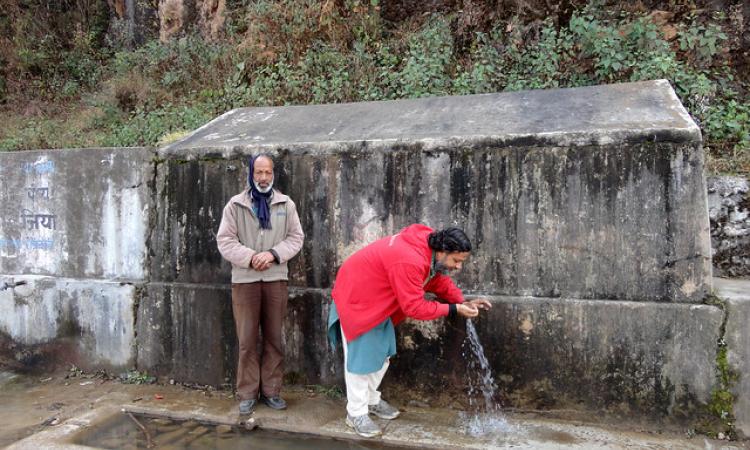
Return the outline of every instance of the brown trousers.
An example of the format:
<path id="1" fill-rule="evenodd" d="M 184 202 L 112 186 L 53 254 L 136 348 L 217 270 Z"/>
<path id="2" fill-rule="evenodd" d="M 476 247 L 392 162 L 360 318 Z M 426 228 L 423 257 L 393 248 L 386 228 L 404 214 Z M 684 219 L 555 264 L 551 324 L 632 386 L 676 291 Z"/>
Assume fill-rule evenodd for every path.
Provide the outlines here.
<path id="1" fill-rule="evenodd" d="M 264 396 L 271 397 L 279 395 L 282 383 L 284 354 L 282 344 L 282 326 L 286 313 L 288 297 L 287 281 L 261 282 L 232 284 L 232 302 L 233 312 L 239 344 L 239 353 L 237 375 L 237 392 L 240 400 L 257 399 L 260 387 Z M 262 331 L 263 350 L 260 359 L 258 353 L 258 344 L 259 326 Z"/>

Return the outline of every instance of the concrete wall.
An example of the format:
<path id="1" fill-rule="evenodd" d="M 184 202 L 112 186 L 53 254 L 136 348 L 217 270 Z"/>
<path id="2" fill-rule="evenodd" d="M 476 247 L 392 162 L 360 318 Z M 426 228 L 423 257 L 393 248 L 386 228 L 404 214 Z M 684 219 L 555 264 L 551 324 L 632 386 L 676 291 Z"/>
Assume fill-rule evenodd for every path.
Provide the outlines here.
<path id="1" fill-rule="evenodd" d="M 70 358 L 83 367 L 128 367 L 135 362 L 135 335 L 133 311 L 137 302 L 137 291 L 131 282 L 146 279 L 147 234 L 152 198 L 148 185 L 152 177 L 152 152 L 145 149 L 89 149 L 3 153 L 0 159 L 0 177 L 3 181 L 0 206 L 0 287 L 24 281 L 28 284 L 0 291 L 0 330 L 21 345 L 36 345 L 63 337 L 77 337 L 77 343 Z"/>
<path id="2" fill-rule="evenodd" d="M 29 152 L 1 155 L 4 195 L 0 271 L 8 282 L 49 275 L 60 278 L 5 290 L 0 299 L 9 319 L 0 322 L 0 330 L 29 345 L 72 329 L 80 338 L 79 351 L 95 362 L 99 354 L 88 335 L 116 350 L 102 363 L 125 368 L 131 366 L 178 380 L 218 385 L 233 380 L 236 348 L 228 286 L 230 268 L 216 250 L 215 235 L 225 202 L 245 186 L 247 156 L 264 150 L 277 157 L 277 186 L 296 201 L 307 237 L 303 251 L 290 265 L 291 294 L 285 332 L 289 378 L 314 383 L 341 382 L 341 352 L 328 346 L 324 337 L 330 290 L 338 265 L 357 249 L 412 222 L 423 222 L 436 227 L 455 224 L 465 227 L 477 247 L 457 283 L 469 291 L 491 296 L 495 309 L 477 324 L 507 404 L 538 407 L 573 403 L 657 416 L 690 417 L 709 399 L 722 319 L 720 309 L 700 304 L 711 287 L 709 236 L 700 134 L 665 81 L 588 88 L 360 104 L 235 110 L 210 123 L 182 141 L 154 153 L 143 148 Z M 465 323 L 456 319 L 407 324 L 399 330 L 399 352 L 388 378 L 408 387 L 416 384 L 425 396 L 461 382 L 467 365 L 460 352 Z M 33 314 L 25 313 L 24 294 L 39 304 Z M 45 332 L 24 334 L 30 323 L 43 323 Z M 55 285 L 61 299 L 46 299 Z M 96 309 L 108 302 L 112 310 Z"/>
<path id="3" fill-rule="evenodd" d="M 151 153 L 144 149 L 82 149 L 72 150 L 3 153 L 0 175 L 3 179 L 0 230 L 0 273 L 8 274 L 17 273 L 83 278 L 124 279 L 143 279 L 145 275 L 146 235 L 151 198 L 147 184 L 151 179 Z"/>
<path id="4" fill-rule="evenodd" d="M 659 416 L 688 416 L 695 413 L 695 401 L 708 399 L 714 382 L 715 344 L 723 316 L 719 309 L 703 305 L 688 306 L 634 302 L 508 297 L 490 297 L 494 307 L 489 313 L 475 320 L 477 331 L 506 404 L 534 409 L 563 408 L 582 402 L 594 408 L 612 408 L 618 411 Z M 459 362 L 465 349 L 461 344 L 466 332 L 463 320 L 452 320 L 427 328 L 423 325 L 407 327 L 400 335 L 400 344 L 406 351 L 394 360 L 395 375 L 405 383 L 413 377 L 412 366 L 423 367 L 422 372 L 434 375 L 423 384 L 438 386 L 461 385 L 470 375 Z"/>
<path id="5" fill-rule="evenodd" d="M 227 279 L 228 266 L 222 266 L 211 235 L 191 233 L 210 225 L 215 230 L 226 198 L 244 188 L 246 155 L 263 151 L 279 155 L 277 184 L 297 201 L 309 238 L 292 279 L 295 285 L 330 288 L 337 266 L 358 247 L 407 224 L 419 221 L 437 227 L 455 223 L 464 227 L 477 244 L 472 263 L 459 278 L 463 288 L 497 294 L 696 303 L 702 300 L 711 285 L 710 244 L 700 133 L 667 83 L 658 81 L 589 88 L 355 104 L 233 110 L 161 152 L 159 230 L 167 230 L 155 260 L 158 279 L 188 282 Z M 197 188 L 199 195 L 183 195 Z"/>
<path id="6" fill-rule="evenodd" d="M 135 332 L 133 314 L 137 300 L 136 289 L 132 285 L 113 282 L 33 276 L 15 276 L 16 281 L 21 278 L 28 284 L 0 292 L 0 328 L 17 342 L 27 345 L 35 345 L 47 343 L 60 339 L 74 338 L 76 345 L 72 346 L 73 353 L 68 356 L 68 361 L 84 368 L 120 368 L 132 366 L 135 362 L 134 354 Z M 0 277 L 0 283 L 6 282 L 7 277 Z"/>
<path id="7" fill-rule="evenodd" d="M 341 381 L 333 363 L 338 355 L 326 346 L 324 332 L 329 290 L 339 265 L 357 249 L 410 223 L 422 222 L 435 227 L 458 224 L 467 230 L 477 246 L 471 261 L 457 279 L 464 289 L 493 296 L 497 308 L 479 324 L 494 369 L 507 380 L 502 387 L 509 403 L 522 405 L 544 385 L 552 398 L 571 399 L 596 407 L 624 408 L 650 415 L 689 416 L 710 397 L 722 314 L 717 308 L 699 305 L 711 286 L 709 235 L 700 135 L 665 82 L 653 82 L 580 89 L 359 104 L 243 109 L 227 113 L 180 142 L 158 151 L 156 225 L 152 230 L 151 279 L 191 298 L 188 317 L 213 317 L 225 327 L 206 331 L 217 339 L 226 338 L 231 327 L 226 308 L 218 310 L 213 302 L 199 302 L 197 291 L 212 290 L 207 284 L 228 283 L 230 268 L 217 252 L 214 235 L 227 199 L 245 187 L 247 156 L 264 150 L 277 156 L 277 186 L 296 201 L 307 237 L 303 251 L 290 266 L 290 283 L 297 289 L 287 322 L 288 371 L 310 382 Z M 466 364 L 457 351 L 464 336 L 461 320 L 448 327 L 440 322 L 404 326 L 400 335 L 400 352 L 390 376 L 406 384 L 430 373 L 420 392 L 437 391 L 456 383 Z M 232 374 L 231 357 L 206 350 L 213 362 L 191 375 L 214 381 Z M 191 351 L 205 333 L 180 338 L 157 336 L 166 344 L 147 347 L 171 349 L 172 356 Z"/>
<path id="8" fill-rule="evenodd" d="M 583 147 L 545 149 L 540 147 L 507 148 L 490 145 L 472 148 L 467 144 L 423 152 L 417 144 L 384 151 L 363 151 L 345 147 L 334 155 L 288 153 L 278 164 L 278 186 L 298 203 L 307 237 L 303 254 L 292 267 L 293 285 L 330 289 L 337 269 L 346 257 L 364 244 L 417 221 L 436 227 L 458 224 L 468 231 L 478 248 L 458 280 L 465 289 L 496 294 L 695 303 L 701 301 L 710 282 L 707 215 L 690 213 L 697 208 L 705 212 L 701 151 L 697 144 L 661 144 L 641 143 L 622 146 Z M 227 281 L 230 269 L 217 252 L 213 235 L 202 230 L 217 230 L 225 200 L 244 187 L 246 172 L 244 157 L 203 160 L 194 152 L 184 151 L 181 157 L 194 157 L 191 161 L 168 160 L 159 167 L 160 202 L 154 241 L 161 243 L 152 262 L 152 275 L 160 281 L 197 282 Z"/>

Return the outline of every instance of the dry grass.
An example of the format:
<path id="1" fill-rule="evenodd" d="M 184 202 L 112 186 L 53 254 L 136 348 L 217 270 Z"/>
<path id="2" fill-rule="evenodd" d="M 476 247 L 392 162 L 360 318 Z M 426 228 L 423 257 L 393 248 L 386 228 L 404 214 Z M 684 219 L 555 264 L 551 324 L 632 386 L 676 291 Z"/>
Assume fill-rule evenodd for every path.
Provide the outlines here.
<path id="1" fill-rule="evenodd" d="M 97 127 L 97 121 L 103 117 L 103 112 L 101 108 L 94 106 L 70 105 L 66 109 L 57 105 L 43 104 L 35 114 L 29 115 L 8 114 L 0 124 L 0 149 L 6 150 L 10 147 L 19 150 L 65 148 L 96 147 L 102 138 L 103 131 Z"/>

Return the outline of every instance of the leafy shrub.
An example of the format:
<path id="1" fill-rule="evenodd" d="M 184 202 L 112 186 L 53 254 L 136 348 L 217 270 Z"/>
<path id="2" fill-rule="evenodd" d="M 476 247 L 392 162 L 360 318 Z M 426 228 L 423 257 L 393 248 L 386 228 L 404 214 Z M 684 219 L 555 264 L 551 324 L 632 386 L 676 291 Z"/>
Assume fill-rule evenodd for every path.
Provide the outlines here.
<path id="1" fill-rule="evenodd" d="M 206 41 L 196 34 L 191 34 L 184 37 L 163 43 L 157 40 L 150 41 L 142 47 L 133 51 L 128 50 L 117 52 L 114 56 L 111 67 L 116 76 L 126 76 L 133 73 L 138 73 L 149 79 L 156 81 L 162 88 L 167 89 L 176 94 L 185 94 L 190 92 L 194 87 L 203 84 L 220 84 L 223 76 L 232 65 L 232 56 L 235 51 L 228 43 L 214 43 Z"/>
<path id="2" fill-rule="evenodd" d="M 109 132 L 103 140 L 103 145 L 116 147 L 139 146 L 152 146 L 157 144 L 162 137 L 171 133 L 194 129 L 206 123 L 214 117 L 214 113 L 203 105 L 185 105 L 175 106 L 168 104 L 150 111 L 139 109 L 131 116 L 126 119 L 114 120 L 108 124 Z"/>
<path id="3" fill-rule="evenodd" d="M 507 47 L 507 53 L 510 58 L 510 64 L 506 79 L 505 90 L 513 91 L 525 89 L 542 89 L 563 86 L 565 80 L 561 69 L 565 62 L 571 59 L 572 42 L 569 34 L 565 29 L 557 31 L 549 20 L 539 33 L 538 39 L 534 40 L 534 44 L 524 48 L 520 48 L 521 38 L 517 33 L 512 39 L 512 43 Z"/>
<path id="4" fill-rule="evenodd" d="M 452 83 L 451 71 L 453 59 L 453 41 L 448 22 L 446 18 L 437 15 L 409 39 L 409 46 L 407 55 L 402 67 L 398 72 L 397 78 L 400 85 L 398 93 L 402 97 L 422 97 L 432 95 L 445 95 L 449 93 Z"/>
<path id="5" fill-rule="evenodd" d="M 680 50 L 692 52 L 692 57 L 700 63 L 709 63 L 713 57 L 717 55 L 720 45 L 727 40 L 727 35 L 723 32 L 721 27 L 717 23 L 700 24 L 693 21 L 689 26 L 682 26 L 679 38 Z M 724 15 L 720 15 L 716 18 L 722 19 Z"/>
<path id="6" fill-rule="evenodd" d="M 723 171 L 750 173 L 750 105 L 746 102 L 740 102 L 732 91 L 728 97 L 711 105 L 707 110 L 704 116 L 703 126 L 706 140 L 714 157 L 714 164 Z"/>
<path id="7" fill-rule="evenodd" d="M 373 48 L 368 46 L 365 42 L 356 42 L 350 57 L 350 70 L 355 88 L 353 97 L 348 101 L 362 101 L 385 100 L 398 98 L 400 94 L 399 75 L 398 68 L 402 61 L 396 50 L 387 42 L 383 42 Z"/>
<path id="8" fill-rule="evenodd" d="M 142 372 L 135 370 L 130 370 L 119 375 L 120 381 L 125 384 L 153 384 L 157 382 L 156 377 L 150 375 L 146 372 Z"/>
<path id="9" fill-rule="evenodd" d="M 259 0 L 246 5 L 246 29 L 243 41 L 243 47 L 249 49 L 261 63 L 272 64 L 283 58 L 290 62 L 295 63 L 304 57 L 312 46 L 319 42 L 342 52 L 349 48 L 354 39 L 379 39 L 379 1 L 345 0 L 341 1 L 327 0 L 322 2 L 314 0 Z"/>
<path id="10" fill-rule="evenodd" d="M 107 8 L 105 0 L 96 0 L 85 2 L 49 2 L 37 0 L 30 0 L 23 2 L 6 2 L 2 16 L 7 19 L 0 27 L 0 44 L 9 38 L 11 49 L 3 49 L 2 53 L 11 53 L 4 71 L 28 92 L 33 92 L 34 96 L 50 100 L 60 97 L 70 97 L 79 94 L 82 89 L 90 89 L 100 81 L 102 63 L 108 56 L 101 44 L 107 21 Z"/>

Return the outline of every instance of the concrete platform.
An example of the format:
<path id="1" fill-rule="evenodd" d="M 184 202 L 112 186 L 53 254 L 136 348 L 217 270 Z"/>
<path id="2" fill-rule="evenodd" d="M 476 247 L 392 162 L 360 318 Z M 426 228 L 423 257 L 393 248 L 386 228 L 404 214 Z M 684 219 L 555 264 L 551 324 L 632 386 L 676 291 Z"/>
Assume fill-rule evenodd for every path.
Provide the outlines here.
<path id="1" fill-rule="evenodd" d="M 179 419 L 194 419 L 215 423 L 240 425 L 235 403 L 229 392 L 193 390 L 171 385 L 123 385 L 117 382 L 97 380 L 90 384 L 83 384 L 82 379 L 66 380 L 61 378 L 42 383 L 33 383 L 25 389 L 3 389 L 1 396 L 5 406 L 14 410 L 16 417 L 40 411 L 47 411 L 44 415 L 47 426 L 42 426 L 39 432 L 10 445 L 8 450 L 29 449 L 75 449 L 90 448 L 74 444 L 82 434 L 123 410 L 167 416 Z M 527 414 L 506 414 L 507 423 L 500 432 L 478 437 L 470 437 L 461 429 L 461 411 L 439 408 L 423 408 L 400 405 L 403 414 L 394 421 L 378 421 L 384 429 L 383 443 L 412 448 L 471 449 L 527 448 L 542 449 L 572 448 L 603 449 L 647 448 L 652 449 L 745 449 L 742 443 L 712 440 L 704 437 L 690 437 L 679 430 L 635 429 L 622 423 L 603 426 L 553 420 Z M 360 440 L 344 423 L 345 400 L 329 398 L 310 389 L 301 387 L 285 391 L 290 409 L 280 412 L 259 405 L 251 418 L 263 429 L 314 434 L 322 436 Z M 47 407 L 65 402 L 71 413 L 66 419 L 63 410 L 51 414 Z M 41 396 L 33 405 L 27 401 L 25 410 L 19 409 L 28 393 Z M 0 424 L 0 444 L 7 427 L 12 420 Z M 52 425 L 52 418 L 59 418 L 59 424 Z M 155 394 L 163 398 L 157 400 Z"/>

